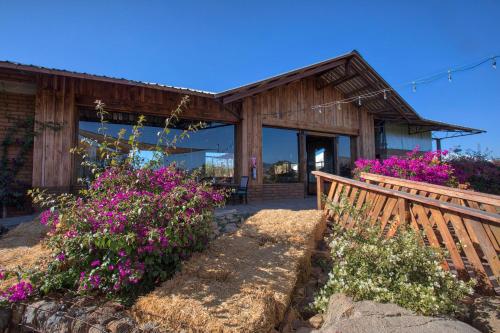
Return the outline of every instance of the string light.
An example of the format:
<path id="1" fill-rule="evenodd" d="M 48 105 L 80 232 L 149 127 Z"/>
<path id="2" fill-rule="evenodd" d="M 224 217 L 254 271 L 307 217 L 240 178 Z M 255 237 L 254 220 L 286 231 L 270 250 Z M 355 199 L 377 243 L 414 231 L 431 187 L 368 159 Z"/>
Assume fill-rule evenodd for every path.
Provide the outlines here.
<path id="1" fill-rule="evenodd" d="M 357 101 L 358 106 L 362 105 L 362 99 L 367 99 L 375 97 L 382 94 L 385 101 L 386 99 L 387 101 L 388 95 L 391 91 L 395 91 L 395 88 L 402 88 L 406 86 L 411 86 L 411 91 L 416 92 L 417 88 L 417 84 L 420 85 L 429 84 L 442 78 L 447 77 L 450 83 L 452 79 L 452 72 L 463 72 L 473 70 L 482 65 L 489 62 L 495 71 L 497 67 L 497 59 L 500 55 L 497 55 L 485 58 L 477 62 L 467 65 L 456 67 L 430 75 L 429 76 L 391 87 L 387 87 L 379 90 L 369 92 L 361 95 L 349 97 L 345 99 L 312 106 L 310 109 L 317 110 L 321 113 L 323 109 L 337 106 L 337 108 L 340 112 L 343 104 L 348 104 Z M 263 114 L 264 115 L 276 116 L 273 113 Z M 286 111 L 283 113 L 292 113 L 297 111 Z"/>

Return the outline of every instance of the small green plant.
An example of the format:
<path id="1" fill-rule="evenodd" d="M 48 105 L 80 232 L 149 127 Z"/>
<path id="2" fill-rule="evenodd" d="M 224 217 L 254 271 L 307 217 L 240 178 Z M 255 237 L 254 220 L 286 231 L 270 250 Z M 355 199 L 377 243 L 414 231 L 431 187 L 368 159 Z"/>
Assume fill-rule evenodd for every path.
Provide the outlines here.
<path id="1" fill-rule="evenodd" d="M 344 293 L 352 297 L 356 300 L 372 300 L 383 303 L 388 302 L 394 303 L 424 315 L 450 314 L 456 311 L 460 300 L 473 292 L 474 281 L 465 282 L 460 281 L 450 272 L 442 269 L 443 254 L 436 249 L 422 245 L 418 234 L 410 229 L 402 229 L 391 240 L 380 236 L 380 229 L 372 226 L 365 222 L 359 223 L 363 214 L 358 212 L 353 216 L 359 221 L 354 228 L 347 230 L 335 226 L 329 242 L 333 263 L 333 267 L 329 275 L 329 280 L 316 297 L 313 305 L 316 310 L 322 312 L 326 310 L 330 296 L 336 293 Z M 343 207 L 339 209 L 357 212 L 352 206 L 349 208 Z M 346 202 L 341 200 L 342 205 L 346 206 Z"/>

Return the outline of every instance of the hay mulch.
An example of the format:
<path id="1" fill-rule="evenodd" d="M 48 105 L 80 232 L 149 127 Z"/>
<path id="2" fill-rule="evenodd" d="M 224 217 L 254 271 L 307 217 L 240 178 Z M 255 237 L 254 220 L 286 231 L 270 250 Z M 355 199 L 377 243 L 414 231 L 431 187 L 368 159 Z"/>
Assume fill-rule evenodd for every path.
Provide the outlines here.
<path id="1" fill-rule="evenodd" d="M 40 224 L 38 220 L 21 224 L 0 237 L 0 268 L 9 271 L 14 271 L 20 268 L 23 270 L 28 269 L 40 264 L 42 261 L 50 256 L 50 251 L 41 245 L 41 240 L 45 235 L 48 229 Z M 8 280 L 0 281 L 0 290 L 10 286 L 14 281 Z"/>
<path id="2" fill-rule="evenodd" d="M 319 211 L 263 210 L 247 220 L 236 233 L 224 235 L 212 242 L 207 250 L 192 257 L 184 264 L 182 270 L 149 294 L 139 298 L 131 310 L 131 314 L 140 322 L 155 322 L 168 331 L 209 332 L 268 332 L 280 323 L 291 300 L 292 293 L 298 282 L 306 276 L 310 267 L 310 259 L 316 240 L 321 239 L 325 228 L 325 222 Z"/>

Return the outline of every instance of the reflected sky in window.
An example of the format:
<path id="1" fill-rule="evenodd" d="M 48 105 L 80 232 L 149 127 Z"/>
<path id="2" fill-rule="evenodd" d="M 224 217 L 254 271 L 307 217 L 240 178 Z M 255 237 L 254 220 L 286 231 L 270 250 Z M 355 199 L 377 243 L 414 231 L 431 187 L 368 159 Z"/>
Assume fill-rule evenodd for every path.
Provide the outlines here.
<path id="1" fill-rule="evenodd" d="M 232 177 L 234 173 L 234 126 L 232 125 L 217 123 L 208 123 L 206 128 L 201 129 L 195 132 L 190 132 L 189 136 L 177 142 L 174 149 L 169 149 L 169 156 L 165 157 L 164 162 L 165 165 L 175 162 L 180 167 L 190 171 L 201 168 L 203 176 L 212 177 Z M 153 152 L 162 128 L 153 126 L 145 126 L 140 130 L 141 134 L 139 138 L 140 146 L 140 156 L 146 162 L 153 157 Z M 80 141 L 84 138 L 91 141 L 98 141 L 102 134 L 98 131 L 101 126 L 100 122 L 83 121 L 79 121 Z M 132 133 L 133 125 L 107 123 L 105 133 L 109 136 L 116 138 L 121 129 L 125 129 L 124 143 Z M 180 135 L 184 130 L 173 128 L 168 136 L 170 140 L 176 135 Z"/>

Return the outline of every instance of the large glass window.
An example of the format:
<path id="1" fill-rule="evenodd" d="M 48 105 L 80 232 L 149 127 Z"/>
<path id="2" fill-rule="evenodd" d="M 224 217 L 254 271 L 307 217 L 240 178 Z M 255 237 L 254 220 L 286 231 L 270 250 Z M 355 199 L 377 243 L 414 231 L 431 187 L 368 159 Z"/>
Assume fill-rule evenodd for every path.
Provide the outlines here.
<path id="1" fill-rule="evenodd" d="M 352 162 L 353 164 L 351 153 L 351 137 L 347 136 L 337 136 L 338 144 L 338 153 L 337 157 L 339 166 L 339 172 L 340 176 L 347 177 L 352 177 Z"/>
<path id="2" fill-rule="evenodd" d="M 298 182 L 298 131 L 264 127 L 262 133 L 262 152 L 264 176 L 264 183 L 275 183 Z"/>
<path id="3" fill-rule="evenodd" d="M 200 177 L 232 178 L 234 174 L 234 125 L 212 122 L 205 122 L 206 126 L 195 132 L 190 132 L 189 136 L 177 142 L 174 148 L 165 146 L 165 150 L 168 154 L 163 161 L 164 166 L 174 162 L 178 167 L 190 171 L 199 170 L 201 173 Z M 99 163 L 97 153 L 97 144 L 104 139 L 103 134 L 98 130 L 101 126 L 100 122 L 90 120 L 86 117 L 81 116 L 79 123 L 79 147 L 84 148 L 90 158 Z M 152 117 L 141 130 L 141 135 L 139 139 L 139 156 L 146 162 L 153 157 L 159 132 L 163 129 L 164 118 Z M 112 121 L 116 118 L 116 114 L 106 125 L 106 135 L 116 138 L 121 129 L 125 130 L 123 143 L 120 147 L 120 151 L 125 157 L 131 148 L 127 143 L 127 138 L 131 134 L 134 121 L 130 121 L 130 115 L 127 116 L 128 121 Z M 180 135 L 183 131 L 195 122 L 181 120 L 172 128 L 168 137 L 172 138 L 176 135 Z M 77 176 L 86 178 L 89 172 L 80 166 Z"/>

